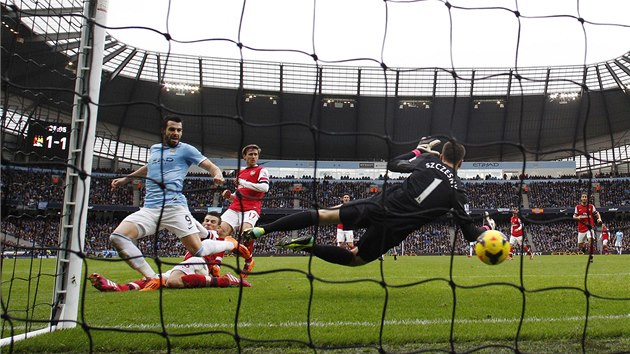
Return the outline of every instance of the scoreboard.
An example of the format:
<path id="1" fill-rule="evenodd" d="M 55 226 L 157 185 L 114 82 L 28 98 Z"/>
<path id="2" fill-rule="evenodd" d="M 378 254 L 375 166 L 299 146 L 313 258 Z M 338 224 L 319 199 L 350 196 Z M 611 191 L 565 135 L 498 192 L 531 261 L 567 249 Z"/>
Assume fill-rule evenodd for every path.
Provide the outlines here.
<path id="1" fill-rule="evenodd" d="M 54 122 L 54 123 L 35 120 L 31 120 L 29 123 L 26 143 L 31 152 L 33 152 L 36 157 L 55 158 L 66 160 L 68 155 L 69 142 L 70 138 L 70 124 Z"/>

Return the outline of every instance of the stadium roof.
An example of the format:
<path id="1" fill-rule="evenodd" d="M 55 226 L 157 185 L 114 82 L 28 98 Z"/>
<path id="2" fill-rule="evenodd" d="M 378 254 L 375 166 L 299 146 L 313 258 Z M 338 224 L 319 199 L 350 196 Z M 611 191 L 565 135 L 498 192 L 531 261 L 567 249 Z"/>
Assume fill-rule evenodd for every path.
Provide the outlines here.
<path id="1" fill-rule="evenodd" d="M 157 123 L 160 113 L 168 111 L 190 117 L 184 140 L 198 146 L 209 156 L 232 156 L 241 144 L 254 141 L 264 147 L 264 157 L 280 159 L 381 160 L 408 149 L 418 137 L 425 135 L 453 136 L 469 145 L 468 161 L 521 160 L 524 152 L 528 159 L 542 160 L 568 157 L 585 150 L 611 149 L 627 144 L 630 118 L 630 53 L 600 63 L 555 67 L 504 68 L 392 68 L 297 64 L 216 58 L 153 52 L 129 46 L 108 34 L 105 41 L 104 70 L 99 116 L 99 131 L 112 139 L 146 145 L 156 142 L 159 132 Z M 72 97 L 66 91 L 73 88 L 74 67 L 80 48 L 83 1 L 22 1 L 2 6 L 3 30 L 3 68 L 12 55 L 10 73 L 6 75 L 12 93 L 29 92 L 33 85 L 53 87 L 63 81 L 62 92 L 47 93 L 48 100 L 34 99 L 41 106 L 64 100 L 63 111 L 70 112 Z M 34 84 L 33 73 L 39 73 L 45 66 L 56 75 L 40 75 Z M 318 132 L 319 150 L 314 150 L 314 131 Z M 40 69 L 34 70 L 32 61 L 40 63 Z M 16 48 L 16 56 L 8 51 Z"/>

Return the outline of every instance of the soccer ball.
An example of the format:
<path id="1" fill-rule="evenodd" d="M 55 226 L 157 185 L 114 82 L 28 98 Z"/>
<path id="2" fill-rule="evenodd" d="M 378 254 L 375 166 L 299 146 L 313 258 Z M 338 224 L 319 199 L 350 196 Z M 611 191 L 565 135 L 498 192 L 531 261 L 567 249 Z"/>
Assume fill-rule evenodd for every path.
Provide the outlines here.
<path id="1" fill-rule="evenodd" d="M 505 235 L 497 230 L 489 230 L 484 232 L 479 236 L 475 245 L 475 251 L 480 260 L 485 263 L 491 265 L 495 265 L 503 262 L 508 257 L 510 249 L 510 245 Z"/>

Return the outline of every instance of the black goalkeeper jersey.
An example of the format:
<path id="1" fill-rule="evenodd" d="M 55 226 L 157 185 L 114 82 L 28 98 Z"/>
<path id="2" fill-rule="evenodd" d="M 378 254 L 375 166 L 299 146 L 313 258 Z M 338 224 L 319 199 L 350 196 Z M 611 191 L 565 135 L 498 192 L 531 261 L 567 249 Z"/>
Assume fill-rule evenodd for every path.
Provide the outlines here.
<path id="1" fill-rule="evenodd" d="M 476 226 L 469 216 L 469 208 L 466 190 L 462 182 L 454 170 L 432 154 L 425 154 L 417 157 L 411 152 L 397 157 L 388 163 L 388 170 L 395 172 L 411 172 L 407 179 L 403 182 L 398 192 L 394 192 L 390 197 L 386 198 L 386 204 L 397 210 L 410 211 L 424 211 L 423 219 L 432 220 L 450 211 L 461 228 L 464 236 L 469 241 L 474 241 L 485 230 Z"/>
<path id="2" fill-rule="evenodd" d="M 356 228 L 368 227 L 378 225 L 386 232 L 388 246 L 397 245 L 409 234 L 424 225 L 450 212 L 461 228 L 464 236 L 468 241 L 473 241 L 485 230 L 474 225 L 473 221 L 468 215 L 468 201 L 465 189 L 461 181 L 453 169 L 431 154 L 425 154 L 417 157 L 411 152 L 397 157 L 388 163 L 388 169 L 394 172 L 411 173 L 403 183 L 386 185 L 381 192 L 366 200 L 357 200 L 344 205 L 354 208 L 341 208 L 340 217 L 344 224 L 349 224 Z"/>

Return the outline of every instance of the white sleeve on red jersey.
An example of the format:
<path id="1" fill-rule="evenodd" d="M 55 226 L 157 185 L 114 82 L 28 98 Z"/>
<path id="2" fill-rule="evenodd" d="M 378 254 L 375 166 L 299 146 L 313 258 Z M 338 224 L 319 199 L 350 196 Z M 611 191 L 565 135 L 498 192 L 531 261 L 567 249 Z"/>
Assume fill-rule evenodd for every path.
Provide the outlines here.
<path id="1" fill-rule="evenodd" d="M 268 182 L 253 183 L 245 180 L 243 179 L 239 179 L 239 186 L 253 190 L 257 192 L 268 192 L 269 188 L 269 186 Z"/>

